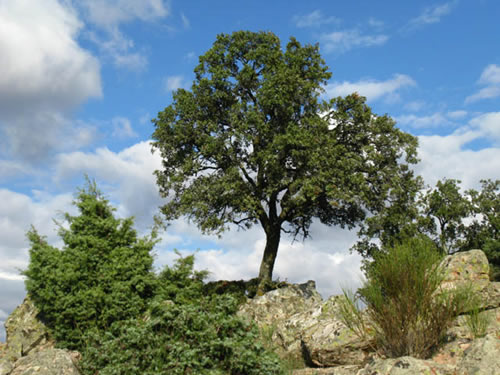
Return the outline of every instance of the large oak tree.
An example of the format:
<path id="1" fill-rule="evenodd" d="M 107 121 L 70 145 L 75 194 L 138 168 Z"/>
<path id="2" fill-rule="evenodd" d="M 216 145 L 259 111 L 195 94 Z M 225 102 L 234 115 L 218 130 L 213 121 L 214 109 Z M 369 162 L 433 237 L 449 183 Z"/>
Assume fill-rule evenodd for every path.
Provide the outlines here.
<path id="1" fill-rule="evenodd" d="M 168 199 L 162 211 L 168 221 L 184 215 L 196 223 L 203 232 L 219 234 L 234 224 L 244 229 L 260 223 L 266 235 L 266 243 L 259 275 L 262 285 L 271 279 L 282 232 L 306 238 L 314 217 L 326 224 L 351 228 L 364 219 L 367 214 L 381 210 L 391 189 L 412 174 L 407 164 L 416 162 L 416 138 L 396 128 L 391 117 L 374 115 L 363 98 L 355 93 L 344 98 L 338 97 L 324 102 L 320 96 L 331 75 L 320 55 L 318 45 L 302 45 L 292 37 L 283 50 L 279 38 L 272 33 L 239 31 L 229 35 L 220 34 L 210 50 L 200 57 L 191 90 L 179 89 L 173 93 L 173 103 L 160 112 L 154 121 L 156 128 L 153 135 L 153 151 L 159 151 L 163 160 L 163 169 L 155 172 L 161 194 Z"/>

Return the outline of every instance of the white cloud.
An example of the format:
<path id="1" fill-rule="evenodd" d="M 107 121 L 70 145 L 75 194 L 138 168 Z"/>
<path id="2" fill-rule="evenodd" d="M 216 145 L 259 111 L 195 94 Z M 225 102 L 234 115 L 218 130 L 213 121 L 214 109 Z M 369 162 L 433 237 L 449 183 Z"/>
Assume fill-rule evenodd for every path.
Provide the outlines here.
<path id="1" fill-rule="evenodd" d="M 113 126 L 113 131 L 112 135 L 115 137 L 124 138 L 128 138 L 137 137 L 137 133 L 133 130 L 130 120 L 124 117 L 114 117 L 111 122 Z"/>
<path id="2" fill-rule="evenodd" d="M 1 148 L 5 153 L 31 160 L 38 160 L 60 145 L 61 132 L 73 132 L 74 124 L 65 117 L 67 113 L 89 98 L 101 96 L 100 66 L 97 60 L 87 51 L 80 47 L 76 41 L 82 26 L 73 9 L 54 0 L 35 2 L 24 0 L 8 0 L 3 2 L 0 8 L 0 63 L 2 70 L 0 77 L 0 121 L 2 137 Z"/>
<path id="3" fill-rule="evenodd" d="M 169 76 L 165 78 L 164 83 L 164 87 L 166 91 L 174 91 L 180 88 L 184 88 L 186 86 L 186 82 L 184 81 L 184 77 L 181 75 L 175 75 L 173 76 Z"/>
<path id="4" fill-rule="evenodd" d="M 356 92 L 366 97 L 370 101 L 374 101 L 383 98 L 390 101 L 398 100 L 398 95 L 397 91 L 403 88 L 415 86 L 416 82 L 409 76 L 402 74 L 395 74 L 392 78 L 385 81 L 380 81 L 369 79 L 365 79 L 355 82 L 343 81 L 345 82 L 334 82 L 326 86 L 326 93 L 329 97 L 344 96 Z"/>
<path id="5" fill-rule="evenodd" d="M 144 69 L 147 64 L 147 58 L 139 52 L 131 52 L 135 47 L 135 42 L 124 35 L 120 28 L 121 25 L 135 20 L 139 20 L 145 22 L 153 22 L 166 17 L 170 14 L 170 10 L 167 4 L 162 0 L 145 0 L 141 1 L 131 0 L 85 0 L 80 2 L 74 2 L 83 12 L 86 19 L 100 30 L 100 32 L 92 32 L 88 34 L 91 40 L 99 46 L 104 55 L 110 57 L 113 62 L 116 66 L 139 70 Z"/>
<path id="6" fill-rule="evenodd" d="M 491 85 L 500 84 L 500 66 L 494 65 L 496 64 L 491 64 L 486 67 L 482 73 L 480 77 L 479 82 L 480 84 Z"/>
<path id="7" fill-rule="evenodd" d="M 421 27 L 430 24 L 439 23 L 443 17 L 447 15 L 451 12 L 457 1 L 452 1 L 439 5 L 435 5 L 427 8 L 423 11 L 421 15 L 409 21 L 408 26 L 409 29 L 413 29 Z"/>
<path id="8" fill-rule="evenodd" d="M 474 94 L 469 96 L 465 100 L 465 104 L 469 104 L 483 99 L 487 99 L 494 98 L 500 96 L 500 66 L 492 64 L 486 67 L 483 71 L 478 82 L 480 84 L 486 86 Z"/>
<path id="9" fill-rule="evenodd" d="M 310 27 L 318 27 L 325 24 L 339 23 L 340 21 L 339 19 L 333 16 L 328 17 L 324 16 L 320 10 L 316 10 L 306 15 L 297 15 L 293 17 L 293 21 L 297 27 L 301 28 Z"/>
<path id="10" fill-rule="evenodd" d="M 323 34 L 320 38 L 324 45 L 325 52 L 343 53 L 355 48 L 378 46 L 385 44 L 389 38 L 388 36 L 383 34 L 373 35 L 362 34 L 358 29 L 353 29 L 351 30 L 338 31 L 327 34 Z"/>
<path id="11" fill-rule="evenodd" d="M 450 120 L 445 117 L 442 113 L 436 113 L 426 116 L 417 116 L 413 114 L 408 115 L 404 115 L 396 117 L 397 123 L 403 125 L 407 125 L 411 127 L 416 129 L 436 127 L 443 127 L 451 124 Z"/>
<path id="12" fill-rule="evenodd" d="M 301 241 L 292 242 L 290 237 L 282 236 L 275 265 L 273 277 L 296 283 L 301 283 L 311 279 L 316 280 L 318 291 L 325 297 L 341 293 L 341 288 L 345 286 L 355 289 L 360 285 L 361 275 L 360 269 L 361 258 L 358 254 L 349 254 L 349 249 L 357 239 L 354 231 L 349 231 L 334 227 L 328 227 L 317 222 L 313 222 L 311 229 L 312 238 Z M 205 269 L 211 271 L 210 280 L 221 280 L 248 279 L 257 277 L 265 245 L 265 236 L 259 225 L 247 231 L 231 231 L 224 234 L 220 239 L 214 236 L 203 235 L 193 226 L 182 220 L 177 220 L 166 231 L 182 238 L 188 238 L 196 244 L 202 245 L 199 251 L 188 250 L 187 246 L 193 247 L 193 243 L 175 244 L 183 255 L 194 253 L 196 258 L 195 267 L 200 270 Z M 172 250 L 161 247 L 158 253 L 158 265 L 173 264 L 176 257 Z M 337 238 L 334 244 L 332 238 Z"/>
<path id="13" fill-rule="evenodd" d="M 470 124 L 472 128 L 478 129 L 482 137 L 489 139 L 491 141 L 495 142 L 497 146 L 500 144 L 500 112 L 492 112 L 490 113 L 483 114 L 471 120 Z"/>
<path id="14" fill-rule="evenodd" d="M 106 148 L 100 148 L 93 152 L 76 152 L 60 154 L 57 159 L 55 170 L 54 182 L 59 183 L 75 176 L 81 176 L 85 173 L 108 185 L 108 189 L 112 197 L 120 202 L 118 212 L 120 216 L 136 216 L 137 224 L 143 229 L 152 225 L 152 217 L 156 213 L 161 201 L 153 172 L 162 168 L 161 159 L 157 154 L 151 154 L 151 147 L 149 142 L 143 141 L 116 153 Z"/>
<path id="15" fill-rule="evenodd" d="M 72 194 L 65 194 L 53 196 L 48 196 L 41 194 L 34 198 L 5 189 L 0 189 L 0 201 L 9 203 L 0 206 L 0 236 L 2 239 L 0 246 L 0 259 L 2 259 L 0 266 L 0 280 L 9 280 L 13 281 L 21 279 L 17 269 L 26 267 L 28 259 L 26 233 L 32 224 L 38 229 L 41 234 L 47 235 L 50 240 L 56 241 L 56 233 L 54 224 L 52 218 L 56 217 L 59 210 L 75 212 L 69 208 L 72 198 Z"/>
<path id="16" fill-rule="evenodd" d="M 89 20 L 96 25 L 105 28 L 118 26 L 119 24 L 132 21 L 136 19 L 147 22 L 156 20 L 167 16 L 170 12 L 168 5 L 162 0 L 144 0 L 140 1 L 132 0 L 82 0 L 80 6 L 86 10 Z"/>
<path id="17" fill-rule="evenodd" d="M 479 180 L 484 179 L 500 179 L 500 131 L 498 125 L 500 118 L 500 111 L 481 115 L 472 119 L 465 125 L 455 130 L 452 134 L 446 135 L 419 136 L 419 155 L 421 161 L 415 170 L 424 177 L 426 183 L 433 185 L 440 179 L 447 177 L 461 180 L 464 188 L 480 188 Z M 466 147 L 470 142 L 482 139 L 493 144 L 478 150 L 472 150 Z"/>

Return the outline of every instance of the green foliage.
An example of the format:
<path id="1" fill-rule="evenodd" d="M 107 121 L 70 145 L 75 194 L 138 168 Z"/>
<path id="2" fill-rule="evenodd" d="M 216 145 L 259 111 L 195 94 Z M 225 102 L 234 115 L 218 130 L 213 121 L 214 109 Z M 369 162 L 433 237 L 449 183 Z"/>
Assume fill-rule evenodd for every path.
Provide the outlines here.
<path id="1" fill-rule="evenodd" d="M 464 249 L 478 248 L 484 251 L 489 261 L 491 273 L 490 276 L 492 280 L 500 281 L 500 180 L 493 181 L 491 180 L 481 180 L 482 190 L 478 192 L 471 189 L 468 193 L 471 198 L 474 212 L 476 216 L 475 220 L 466 228 L 466 238 L 462 247 Z"/>
<path id="2" fill-rule="evenodd" d="M 270 32 L 240 32 L 219 35 L 211 49 L 201 56 L 195 71 L 196 77 L 190 90 L 180 89 L 174 92 L 173 103 L 162 111 L 154 121 L 156 129 L 153 135 L 153 150 L 159 152 L 163 160 L 163 169 L 155 172 L 162 196 L 170 198 L 161 210 L 168 221 L 185 215 L 196 223 L 202 231 L 220 234 L 232 224 L 245 229 L 260 223 L 266 234 L 267 241 L 259 275 L 259 279 L 270 281 L 282 231 L 297 236 L 307 237 L 312 219 L 317 218 L 325 224 L 351 228 L 364 219 L 367 211 L 376 212 L 383 209 L 385 197 L 411 172 L 405 163 L 416 163 L 416 138 L 397 129 L 391 117 L 374 115 L 363 97 L 356 94 L 323 102 L 318 98 L 331 75 L 320 55 L 318 45 L 302 45 L 293 37 L 283 49 L 278 37 Z"/>
<path id="3" fill-rule="evenodd" d="M 26 279 L 26 289 L 39 309 L 42 317 L 60 346 L 75 349 L 82 349 L 82 335 L 91 328 L 106 329 L 115 322 L 131 318 L 145 311 L 148 300 L 154 296 L 156 281 L 152 269 L 153 259 L 150 253 L 155 243 L 154 238 L 138 238 L 131 218 L 122 220 L 114 218 L 112 206 L 102 196 L 94 183 L 88 181 L 87 187 L 79 191 L 74 204 L 79 210 L 79 216 L 64 215 L 69 227 L 60 226 L 59 233 L 65 245 L 61 250 L 51 246 L 46 241 L 34 228 L 27 233 L 31 245 L 29 266 L 24 272 Z"/>
<path id="4" fill-rule="evenodd" d="M 461 193 L 458 180 L 446 179 L 437 182 L 434 188 L 423 191 L 423 183 L 421 179 L 408 176 L 401 183 L 397 189 L 393 189 L 389 197 L 387 205 L 375 215 L 364 221 L 358 234 L 361 238 L 353 248 L 366 258 L 367 264 L 375 254 L 381 251 L 381 246 L 389 247 L 418 235 L 424 235 L 433 240 L 440 250 L 445 254 L 474 249 L 482 249 L 489 260 L 492 280 L 500 279 L 500 181 L 482 180 L 482 191 L 471 190 Z M 372 239 L 378 239 L 380 244 L 373 243 Z"/>
<path id="5" fill-rule="evenodd" d="M 478 298 L 476 298 L 470 303 L 473 305 L 468 307 L 468 312 L 465 316 L 465 323 L 468 328 L 472 338 L 478 338 L 486 336 L 487 329 L 491 321 L 491 317 L 489 316 L 487 311 L 481 311 Z"/>
<path id="6" fill-rule="evenodd" d="M 432 241 L 424 237 L 416 237 L 389 248 L 376 256 L 376 260 L 369 269 L 367 282 L 358 292 L 361 299 L 367 306 L 366 314 L 374 332 L 376 346 L 390 356 L 396 357 L 408 355 L 420 358 L 427 358 L 437 346 L 451 323 L 470 303 L 472 290 L 460 289 L 452 291 L 443 291 L 439 287 L 445 276 L 444 270 L 439 266 L 442 256 Z"/>
<path id="7" fill-rule="evenodd" d="M 92 332 L 87 336 L 88 344 L 83 354 L 81 365 L 84 374 L 116 375 L 121 374 L 157 374 L 161 373 L 176 374 L 246 374 L 251 375 L 282 374 L 279 358 L 261 345 L 259 333 L 255 326 L 246 322 L 235 315 L 238 305 L 236 299 L 229 295 L 204 296 L 200 282 L 204 276 L 193 270 L 192 257 L 180 258 L 173 268 L 166 267 L 160 276 L 162 286 L 160 294 L 151 304 L 146 314 L 139 318 L 115 323 L 104 335 L 99 332 Z M 164 295 L 170 296 L 170 300 L 163 300 Z"/>

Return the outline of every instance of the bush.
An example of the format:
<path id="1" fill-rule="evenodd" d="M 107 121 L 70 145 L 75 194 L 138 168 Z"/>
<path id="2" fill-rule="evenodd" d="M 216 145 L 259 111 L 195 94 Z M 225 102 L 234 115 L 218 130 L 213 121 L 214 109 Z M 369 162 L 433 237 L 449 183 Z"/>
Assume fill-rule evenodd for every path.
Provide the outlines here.
<path id="1" fill-rule="evenodd" d="M 80 214 L 76 216 L 64 215 L 69 227 L 60 226 L 59 233 L 65 245 L 61 250 L 51 246 L 33 229 L 27 234 L 31 243 L 29 266 L 26 271 L 26 288 L 40 311 L 40 316 L 50 329 L 58 346 L 78 350 L 84 355 L 81 362 L 82 372 L 87 375 L 126 374 L 230 374 L 265 375 L 282 374 L 281 365 L 277 356 L 260 344 L 259 333 L 255 326 L 237 317 L 238 300 L 234 296 L 207 292 L 203 281 L 209 272 L 194 270 L 194 256 L 179 258 L 173 267 L 165 267 L 157 276 L 152 269 L 153 261 L 151 251 L 155 243 L 155 232 L 148 238 L 138 238 L 131 219 L 122 220 L 114 218 L 113 209 L 97 189 L 95 183 L 88 181 L 87 187 L 79 191 L 75 202 Z"/>
<path id="2" fill-rule="evenodd" d="M 367 306 L 366 315 L 374 334 L 375 345 L 389 356 L 396 357 L 409 355 L 419 358 L 427 358 L 438 345 L 452 322 L 467 305 L 471 297 L 471 291 L 464 289 L 444 291 L 439 288 L 445 274 L 440 265 L 442 257 L 434 244 L 426 238 L 414 238 L 387 249 L 377 256 L 367 271 L 367 282 L 358 291 L 360 298 Z M 350 319 L 355 325 L 357 319 Z"/>
<path id="3" fill-rule="evenodd" d="M 164 289 L 160 294 L 167 293 L 171 300 L 165 300 L 160 296 L 153 301 L 144 317 L 114 324 L 103 336 L 100 332 L 91 332 L 87 337 L 87 349 L 83 352 L 82 369 L 85 374 L 115 375 L 136 374 L 155 375 L 160 373 L 177 374 L 233 374 L 264 375 L 283 374 L 278 357 L 261 345 L 257 328 L 236 316 L 238 303 L 236 299 L 229 295 L 202 296 L 200 280 L 201 274 L 192 270 L 193 257 L 180 258 L 172 269 L 168 267 L 160 274 Z"/>
<path id="4" fill-rule="evenodd" d="M 113 209 L 99 191 L 94 183 L 88 180 L 86 188 L 79 191 L 74 204 L 81 213 L 77 216 L 64 215 L 70 229 L 60 226 L 59 234 L 65 244 L 61 250 L 51 246 L 46 241 L 34 228 L 27 233 L 31 245 L 29 266 L 24 272 L 26 279 L 26 288 L 40 312 L 42 319 L 50 329 L 59 346 L 74 349 L 82 349 L 82 337 L 87 330 L 94 328 L 104 330 L 110 327 L 114 322 L 131 318 L 145 312 L 148 301 L 154 296 L 156 281 L 152 269 L 153 261 L 151 251 L 155 243 L 154 238 L 138 238 L 131 218 L 123 220 L 114 218 Z"/>

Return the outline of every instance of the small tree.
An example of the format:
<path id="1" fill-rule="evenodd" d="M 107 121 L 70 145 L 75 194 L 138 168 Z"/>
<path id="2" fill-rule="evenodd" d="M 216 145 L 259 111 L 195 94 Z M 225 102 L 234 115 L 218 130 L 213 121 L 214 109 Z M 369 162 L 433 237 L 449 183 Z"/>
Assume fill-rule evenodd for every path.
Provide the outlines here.
<path id="1" fill-rule="evenodd" d="M 156 129 L 153 135 L 153 150 L 159 151 L 163 159 L 163 170 L 155 171 L 162 196 L 170 199 L 161 209 L 168 221 L 185 215 L 199 226 L 203 232 L 223 233 L 230 223 L 246 229 L 257 223 L 265 230 L 266 243 L 259 273 L 261 285 L 271 280 L 282 232 L 308 237 L 311 223 L 315 217 L 325 224 L 351 228 L 364 219 L 367 211 L 376 212 L 382 208 L 389 191 L 398 184 L 405 174 L 412 174 L 404 162 L 415 163 L 416 138 L 397 129 L 390 117 L 373 115 L 364 98 L 356 94 L 320 102 L 319 96 L 331 75 L 320 56 L 318 45 L 302 45 L 292 37 L 283 51 L 278 37 L 270 32 L 240 32 L 219 35 L 212 48 L 200 57 L 191 90 L 179 89 L 173 94 L 173 103 L 162 111 L 154 121 Z"/>
<path id="2" fill-rule="evenodd" d="M 51 246 L 46 241 L 34 228 L 27 233 L 31 244 L 29 265 L 24 274 L 26 278 L 26 289 L 40 311 L 42 319 L 47 323 L 59 345 L 71 348 L 82 349 L 82 335 L 91 328 L 106 329 L 114 322 L 135 317 L 146 309 L 147 301 L 154 296 L 156 281 L 152 268 L 153 261 L 151 251 L 155 243 L 154 235 L 150 238 L 138 238 L 136 231 L 132 228 L 133 219 L 116 219 L 113 215 L 113 209 L 99 191 L 94 182 L 87 181 L 87 187 L 79 191 L 74 204 L 80 212 L 79 216 L 64 215 L 70 229 L 60 226 L 59 234 L 65 244 L 61 250 Z"/>

